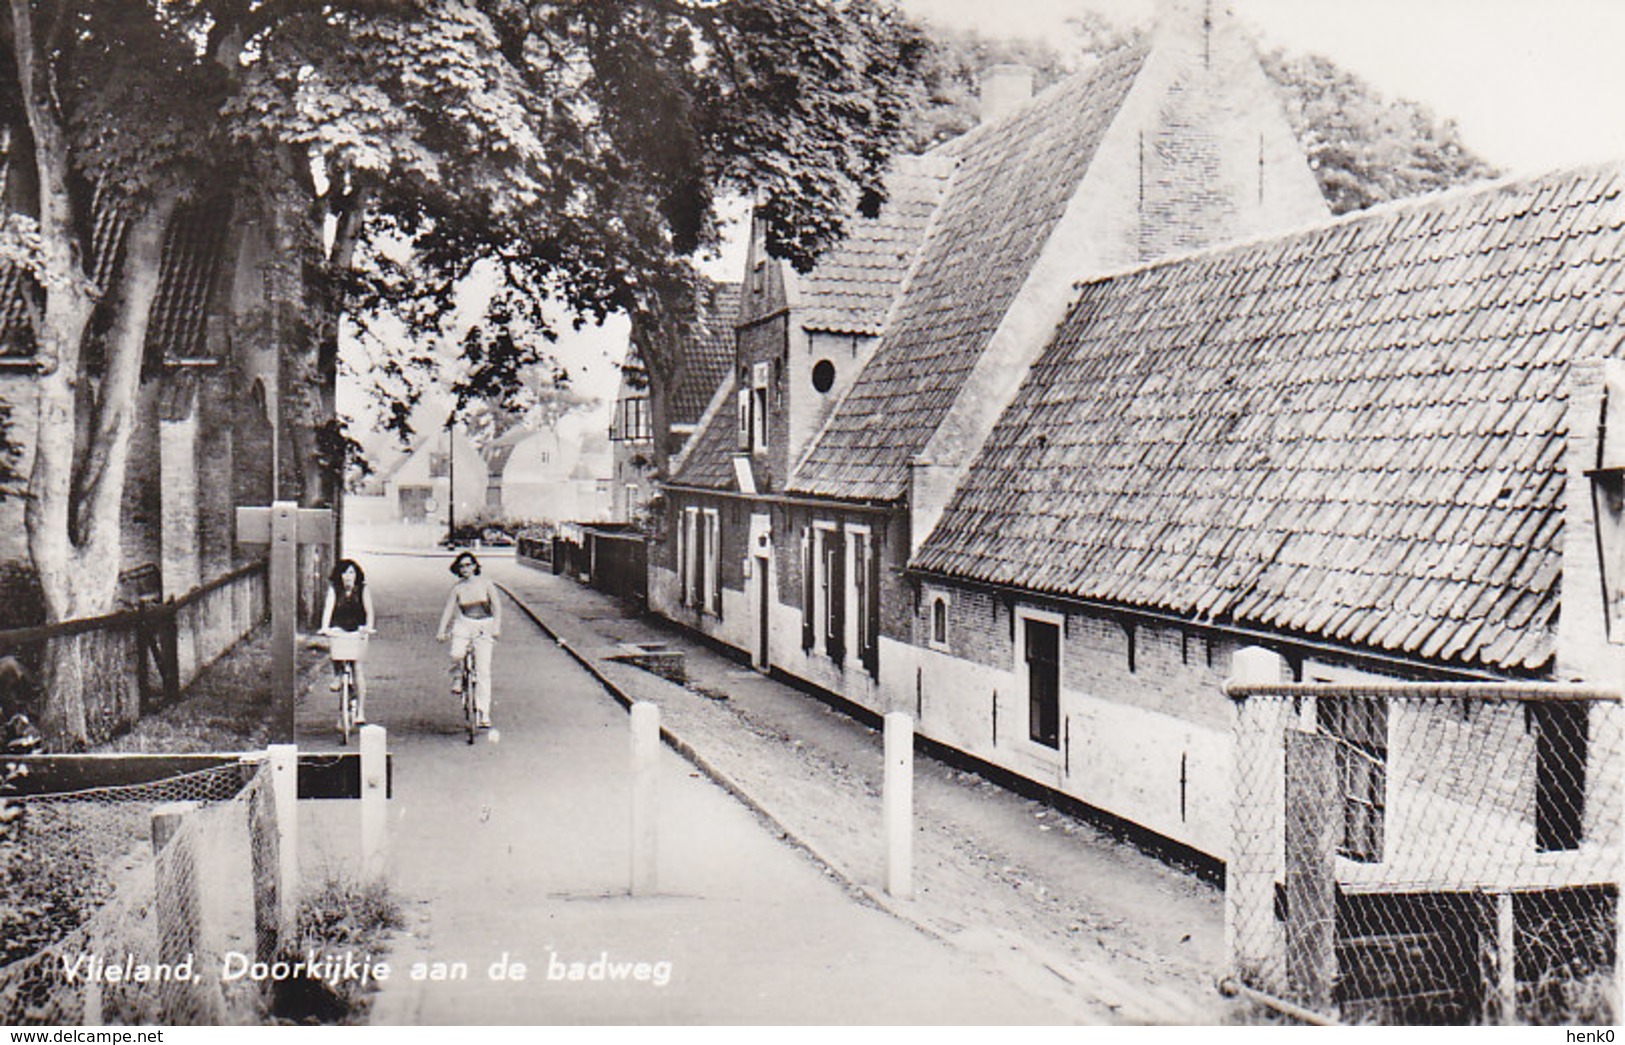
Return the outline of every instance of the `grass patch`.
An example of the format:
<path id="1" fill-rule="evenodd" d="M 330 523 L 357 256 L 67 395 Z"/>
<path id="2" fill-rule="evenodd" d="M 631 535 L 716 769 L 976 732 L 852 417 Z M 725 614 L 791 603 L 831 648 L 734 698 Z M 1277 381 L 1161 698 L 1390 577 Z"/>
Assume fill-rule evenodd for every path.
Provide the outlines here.
<path id="1" fill-rule="evenodd" d="M 292 735 L 292 723 L 279 723 L 270 683 L 273 674 L 270 650 L 270 627 L 262 625 L 198 675 L 177 704 L 142 718 L 131 730 L 95 750 L 105 752 L 211 753 L 261 750 L 274 740 Z M 325 661 L 325 652 L 300 645 L 297 652 L 300 692 Z"/>
<path id="2" fill-rule="evenodd" d="M 399 906 L 383 882 L 362 885 L 351 880 L 329 877 L 321 888 L 301 899 L 295 952 L 301 957 L 310 951 L 342 959 L 346 952 L 359 959 L 368 954 L 375 960 L 387 949 L 389 934 L 405 925 Z M 280 1021 L 313 1024 L 354 1024 L 364 1022 L 376 984 L 343 979 L 334 984 L 301 978 L 276 983 L 271 1014 Z"/>

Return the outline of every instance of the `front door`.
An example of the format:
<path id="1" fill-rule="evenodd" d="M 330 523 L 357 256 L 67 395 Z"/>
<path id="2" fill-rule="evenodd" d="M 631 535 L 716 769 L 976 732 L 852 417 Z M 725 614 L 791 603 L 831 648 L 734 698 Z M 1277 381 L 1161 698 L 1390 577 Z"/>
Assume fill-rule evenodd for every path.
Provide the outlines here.
<path id="1" fill-rule="evenodd" d="M 1027 618 L 1025 622 L 1025 657 L 1028 677 L 1029 735 L 1032 741 L 1050 748 L 1059 748 L 1059 678 L 1060 628 L 1054 624 Z"/>
<path id="2" fill-rule="evenodd" d="M 756 556 L 754 569 L 758 599 L 758 609 L 756 655 L 755 666 L 764 671 L 770 669 L 771 590 L 769 572 L 770 559 L 766 556 Z"/>

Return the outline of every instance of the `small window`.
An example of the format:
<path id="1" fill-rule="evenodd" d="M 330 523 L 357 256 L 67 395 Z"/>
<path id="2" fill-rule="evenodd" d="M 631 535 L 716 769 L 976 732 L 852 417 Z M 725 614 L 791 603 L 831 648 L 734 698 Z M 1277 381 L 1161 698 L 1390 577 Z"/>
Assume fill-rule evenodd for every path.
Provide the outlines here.
<path id="1" fill-rule="evenodd" d="M 948 649 L 948 598 L 943 595 L 937 595 L 932 598 L 931 608 L 930 631 L 929 643 L 933 648 Z"/>
<path id="2" fill-rule="evenodd" d="M 820 394 L 827 393 L 833 386 L 836 375 L 835 367 L 831 361 L 825 359 L 817 361 L 812 370 L 812 383 L 815 390 Z"/>
<path id="3" fill-rule="evenodd" d="M 1386 796 L 1387 702 L 1381 699 L 1323 697 L 1316 701 L 1316 716 L 1320 730 L 1336 740 L 1336 768 L 1344 799 L 1344 821 L 1339 854 L 1351 860 L 1374 863 L 1382 860 Z"/>
<path id="4" fill-rule="evenodd" d="M 1531 706 L 1537 727 L 1536 760 L 1536 839 L 1538 851 L 1546 852 L 1579 848 L 1583 834 L 1587 765 L 1588 729 L 1586 704 L 1576 702 L 1553 702 Z"/>

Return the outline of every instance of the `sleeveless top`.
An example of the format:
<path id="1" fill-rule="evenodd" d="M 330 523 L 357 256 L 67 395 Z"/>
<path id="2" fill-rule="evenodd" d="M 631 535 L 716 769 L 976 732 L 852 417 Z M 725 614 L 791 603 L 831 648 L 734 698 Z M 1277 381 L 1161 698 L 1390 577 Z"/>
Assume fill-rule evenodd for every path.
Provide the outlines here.
<path id="1" fill-rule="evenodd" d="M 333 593 L 335 602 L 330 622 L 333 628 L 346 631 L 358 631 L 366 624 L 366 614 L 359 586 L 347 596 L 342 589 L 334 589 Z"/>
<path id="2" fill-rule="evenodd" d="M 485 598 L 473 603 L 458 602 L 458 610 L 460 615 L 471 620 L 483 620 L 493 618 L 493 613 L 489 593 Z"/>

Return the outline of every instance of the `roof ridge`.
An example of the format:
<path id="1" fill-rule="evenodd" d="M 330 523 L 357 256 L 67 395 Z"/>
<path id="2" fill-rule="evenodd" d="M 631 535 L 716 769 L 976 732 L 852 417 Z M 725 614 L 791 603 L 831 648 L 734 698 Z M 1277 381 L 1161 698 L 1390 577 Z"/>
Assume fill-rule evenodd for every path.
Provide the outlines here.
<path id="1" fill-rule="evenodd" d="M 1539 173 L 1523 172 L 1384 202 L 1332 217 L 1328 220 L 1229 241 L 1182 253 L 1168 255 L 1091 275 L 1076 282 L 1075 287 L 1080 288 L 1140 274 L 1147 271 L 1230 254 L 1269 244 L 1282 243 L 1299 237 L 1435 208 L 1445 209 L 1451 204 L 1511 190 L 1532 191 L 1550 182 L 1609 173 L 1625 174 L 1625 155 L 1614 159 L 1589 162 Z"/>

